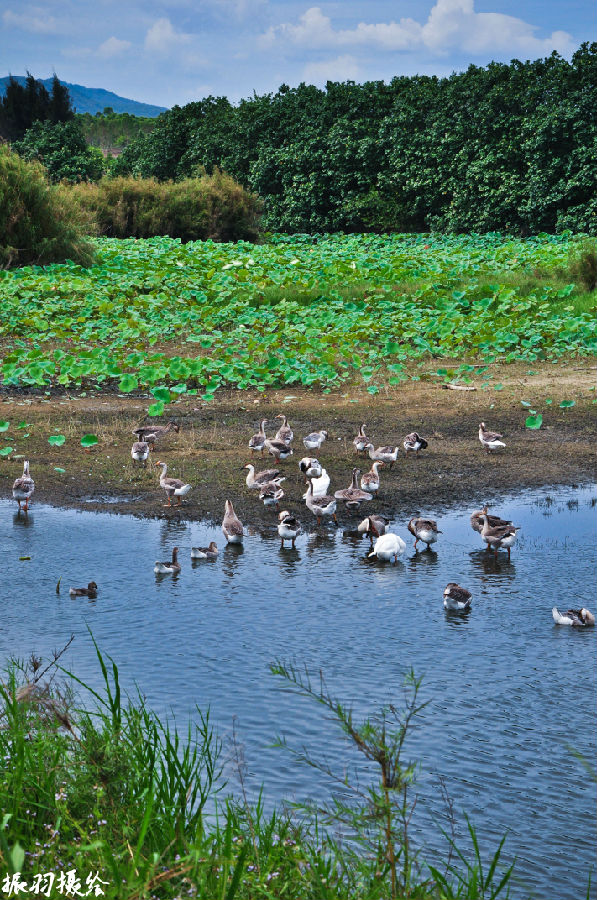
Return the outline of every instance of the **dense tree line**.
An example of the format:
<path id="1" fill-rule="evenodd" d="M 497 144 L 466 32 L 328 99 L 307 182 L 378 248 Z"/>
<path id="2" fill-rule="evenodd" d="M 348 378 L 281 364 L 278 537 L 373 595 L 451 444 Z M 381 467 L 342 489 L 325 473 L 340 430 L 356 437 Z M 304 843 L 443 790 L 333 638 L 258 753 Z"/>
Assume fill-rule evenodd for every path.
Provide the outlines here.
<path id="1" fill-rule="evenodd" d="M 56 74 L 53 76 L 51 92 L 48 91 L 42 81 L 36 79 L 28 72 L 24 85 L 11 76 L 8 82 L 4 96 L 0 99 L 0 137 L 10 142 L 22 139 L 27 131 L 36 122 L 49 122 L 54 124 L 67 122 L 75 117 L 72 109 L 68 88 L 60 82 Z"/>
<path id="2" fill-rule="evenodd" d="M 121 148 L 143 135 L 151 132 L 155 127 L 157 119 L 148 117 L 136 116 L 129 113 L 115 113 L 111 107 L 105 107 L 102 113 L 98 112 L 93 115 L 89 113 L 77 115 L 76 119 L 80 123 L 83 135 L 89 145 L 106 149 Z"/>
<path id="3" fill-rule="evenodd" d="M 265 199 L 265 226 L 291 232 L 384 230 L 511 231 L 523 234 L 568 229 L 597 233 L 597 44 L 583 44 L 569 62 L 555 53 L 545 59 L 528 62 L 493 63 L 444 78 L 417 76 L 362 84 L 329 82 L 324 90 L 303 84 L 293 89 L 283 84 L 276 93 L 253 97 L 233 106 L 226 98 L 210 98 L 172 109 L 158 118 L 154 131 L 128 145 L 115 164 L 118 173 L 177 180 L 218 166 Z"/>

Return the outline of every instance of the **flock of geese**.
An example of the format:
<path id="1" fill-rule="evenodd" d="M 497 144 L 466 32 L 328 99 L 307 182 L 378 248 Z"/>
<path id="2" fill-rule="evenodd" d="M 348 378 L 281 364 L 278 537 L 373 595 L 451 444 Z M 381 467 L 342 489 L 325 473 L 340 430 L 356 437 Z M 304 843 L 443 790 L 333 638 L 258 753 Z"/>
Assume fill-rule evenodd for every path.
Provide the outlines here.
<path id="1" fill-rule="evenodd" d="M 299 469 L 306 480 L 307 489 L 303 496 L 307 509 L 316 517 L 318 526 L 326 517 L 338 524 L 336 513 L 339 501 L 350 511 L 357 511 L 377 495 L 381 484 L 380 469 L 387 465 L 391 471 L 399 456 L 399 446 L 375 446 L 367 434 L 363 423 L 353 441 L 357 456 L 369 457 L 372 462 L 370 470 L 364 474 L 354 466 L 349 487 L 328 495 L 330 477 L 316 456 L 305 456 L 299 462 Z M 470 515 L 471 528 L 480 535 L 488 551 L 507 550 L 508 560 L 520 528 L 509 521 L 490 514 L 487 505 Z M 358 531 L 370 537 L 370 556 L 386 562 L 396 561 L 406 550 L 405 540 L 388 530 L 389 520 L 378 514 L 370 514 L 358 524 Z M 265 430 L 267 419 L 261 422 L 259 431 L 251 437 L 248 446 L 252 454 L 270 454 L 278 464 L 293 455 L 294 433 L 285 415 L 280 414 L 281 424 L 273 438 L 268 437 Z M 264 505 L 278 508 L 285 495 L 282 483 L 286 480 L 280 469 L 266 469 L 256 473 L 254 464 L 247 464 L 246 487 L 257 492 Z M 150 452 L 167 433 L 180 431 L 180 426 L 171 420 L 165 425 L 146 425 L 133 430 L 137 439 L 130 450 L 133 461 L 146 467 Z M 434 519 L 414 516 L 407 525 L 417 551 L 419 541 L 429 550 L 442 532 Z M 192 485 L 168 476 L 166 463 L 158 460 L 154 465 L 161 469 L 159 482 L 167 497 L 166 506 L 171 507 L 173 498 L 178 498 L 178 506 L 191 490 Z M 467 589 L 451 581 L 444 590 L 443 605 L 449 612 L 468 612 L 472 607 L 472 593 Z M 13 497 L 26 515 L 35 486 L 29 470 L 29 462 L 25 460 L 22 475 L 13 482 Z M 244 527 L 234 510 L 232 502 L 226 499 L 222 530 L 228 544 L 242 544 L 244 537 Z M 277 529 L 283 549 L 287 540 L 293 548 L 302 528 L 299 520 L 286 509 L 278 513 Z M 563 614 L 554 606 L 552 612 L 555 624 L 579 627 L 594 626 L 594 615 L 586 608 L 568 610 Z M 479 440 L 485 452 L 490 453 L 506 446 L 500 433 L 489 431 L 483 422 L 479 426 Z M 412 452 L 417 456 L 429 443 L 415 431 L 405 437 L 403 445 L 406 456 Z M 155 563 L 154 572 L 159 575 L 177 574 L 181 569 L 176 546 L 170 560 Z M 326 429 L 309 433 L 302 440 L 305 450 L 320 451 L 328 436 Z M 219 551 L 213 540 L 207 547 L 192 547 L 191 558 L 197 560 L 215 560 Z M 95 582 L 90 582 L 87 587 L 70 589 L 71 596 L 96 597 L 98 588 Z"/>

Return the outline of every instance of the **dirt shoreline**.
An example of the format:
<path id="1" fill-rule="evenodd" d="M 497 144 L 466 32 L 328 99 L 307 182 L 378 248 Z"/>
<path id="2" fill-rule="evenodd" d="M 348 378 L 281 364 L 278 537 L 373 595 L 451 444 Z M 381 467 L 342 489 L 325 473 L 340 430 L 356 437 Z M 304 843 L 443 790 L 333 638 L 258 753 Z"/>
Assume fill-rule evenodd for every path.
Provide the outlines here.
<path id="1" fill-rule="evenodd" d="M 295 432 L 294 455 L 278 466 L 286 473 L 284 507 L 298 513 L 305 528 L 316 524 L 301 498 L 305 489 L 297 461 L 307 453 L 302 444 L 302 436 L 315 428 L 327 428 L 330 437 L 317 455 L 331 476 L 331 491 L 348 486 L 353 465 L 368 471 L 370 460 L 358 460 L 351 440 L 363 421 L 376 445 L 399 444 L 402 452 L 392 471 L 382 467 L 380 496 L 361 509 L 400 518 L 465 502 L 473 509 L 504 494 L 550 485 L 572 485 L 595 480 L 595 367 L 580 359 L 558 364 L 493 365 L 490 386 L 484 390 L 482 375 L 474 378 L 475 392 L 443 390 L 439 381 L 408 381 L 372 397 L 360 388 L 327 394 L 290 388 L 266 392 L 233 392 L 207 405 L 193 396 L 171 405 L 166 414 L 181 424 L 181 433 L 168 435 L 149 460 L 168 462 L 169 473 L 190 482 L 194 487 L 181 509 L 164 509 L 165 495 L 158 482 L 158 469 L 150 464 L 145 471 L 134 469 L 130 456 L 133 428 L 146 421 L 147 399 L 99 392 L 88 396 L 54 395 L 43 397 L 8 391 L 0 395 L 0 418 L 11 422 L 0 444 L 15 448 L 11 456 L 0 459 L 0 496 L 10 499 L 13 479 L 22 472 L 22 458 L 29 458 L 36 487 L 33 503 L 171 519 L 221 521 L 225 498 L 231 498 L 240 517 L 247 524 L 274 526 L 275 512 L 262 506 L 255 492 L 246 490 L 243 466 L 252 459 L 247 444 L 262 418 L 268 419 L 270 435 L 277 429 L 276 413 L 286 413 Z M 507 449 L 487 456 L 477 438 L 479 421 L 503 434 Z M 429 440 L 429 448 L 417 458 L 403 456 L 402 440 L 413 429 Z M 543 427 L 535 432 L 524 427 L 528 410 L 520 401 L 525 400 L 543 415 Z M 90 452 L 84 452 L 79 440 L 86 432 L 96 433 L 100 443 Z M 339 521 L 345 525 L 359 520 L 339 503 Z M 61 432 L 67 438 L 62 448 L 48 445 L 48 435 Z M 258 469 L 272 467 L 272 457 L 252 460 Z M 561 400 L 575 400 L 572 408 L 559 408 Z"/>

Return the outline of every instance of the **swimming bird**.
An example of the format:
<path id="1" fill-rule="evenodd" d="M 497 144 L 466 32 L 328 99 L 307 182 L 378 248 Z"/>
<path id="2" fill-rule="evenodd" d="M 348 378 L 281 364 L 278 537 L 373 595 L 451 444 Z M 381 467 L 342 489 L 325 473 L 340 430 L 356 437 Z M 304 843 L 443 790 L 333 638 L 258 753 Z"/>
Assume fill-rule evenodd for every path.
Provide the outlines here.
<path id="1" fill-rule="evenodd" d="M 69 595 L 73 597 L 80 597 L 85 596 L 94 599 L 97 595 L 98 588 L 97 584 L 93 581 L 91 581 L 86 588 L 76 588 L 70 587 L 69 591 Z"/>
<path id="2" fill-rule="evenodd" d="M 578 610 L 571 609 L 561 614 L 555 605 L 552 609 L 552 615 L 555 623 L 559 625 L 578 627 L 590 627 L 595 625 L 595 618 L 591 612 L 586 608 L 582 608 Z"/>
<path id="3" fill-rule="evenodd" d="M 360 522 L 358 526 L 358 531 L 362 534 L 368 534 L 372 545 L 373 545 L 373 537 L 377 538 L 386 533 L 387 527 L 389 520 L 382 516 L 376 514 L 372 514 Z"/>
<path id="4" fill-rule="evenodd" d="M 316 497 L 324 496 L 326 494 L 330 484 L 330 477 L 325 468 L 321 468 L 321 475 L 317 478 L 310 478 L 310 483 L 313 489 L 313 496 Z M 303 499 L 306 499 L 307 493 L 303 494 Z"/>
<path id="5" fill-rule="evenodd" d="M 267 420 L 262 420 L 259 432 L 252 436 L 249 442 L 249 449 L 253 452 L 260 452 L 262 456 L 264 451 L 266 438 L 265 427 Z"/>
<path id="6" fill-rule="evenodd" d="M 366 451 L 370 444 L 370 440 L 365 433 L 365 429 L 366 425 L 362 424 L 359 429 L 359 431 L 355 438 L 353 439 L 353 443 L 358 454 L 362 453 Z"/>
<path id="7" fill-rule="evenodd" d="M 177 559 L 178 555 L 178 547 L 174 547 L 172 551 L 172 557 L 170 561 L 160 562 L 156 561 L 154 565 L 154 574 L 177 574 L 182 569 Z"/>
<path id="8" fill-rule="evenodd" d="M 279 414 L 274 418 L 282 418 L 283 423 L 278 430 L 275 436 L 275 440 L 281 441 L 287 445 L 290 445 L 294 437 L 294 433 L 289 425 L 287 417 L 283 414 Z"/>
<path id="9" fill-rule="evenodd" d="M 371 470 L 367 473 L 363 474 L 361 478 L 361 487 L 364 491 L 368 491 L 375 494 L 379 489 L 380 486 L 379 467 L 384 465 L 384 463 L 377 461 L 372 464 Z"/>
<path id="10" fill-rule="evenodd" d="M 428 442 L 415 431 L 406 436 L 403 443 L 407 456 L 410 451 L 414 451 L 416 456 L 418 456 L 419 451 L 428 447 Z"/>
<path id="11" fill-rule="evenodd" d="M 256 473 L 253 464 L 247 464 L 244 468 L 248 470 L 248 473 L 246 477 L 246 484 L 248 488 L 256 490 L 261 488 L 262 485 L 273 481 L 280 483 L 286 479 L 280 476 L 280 470 L 274 469 L 263 470 L 260 472 Z"/>
<path id="12" fill-rule="evenodd" d="M 373 494 L 363 490 L 358 487 L 358 477 L 361 471 L 355 467 L 352 472 L 352 478 L 351 485 L 346 489 L 336 491 L 334 495 L 336 499 L 343 500 L 349 509 L 358 509 L 363 502 L 373 499 Z"/>
<path id="13" fill-rule="evenodd" d="M 217 545 L 214 541 L 211 541 L 208 547 L 195 547 L 191 548 L 191 559 L 207 559 L 212 560 L 217 558 L 219 552 Z"/>
<path id="14" fill-rule="evenodd" d="M 399 557 L 405 552 L 406 545 L 402 538 L 391 532 L 387 532 L 379 537 L 378 537 L 372 550 L 368 555 L 370 557 L 375 556 L 382 561 L 389 561 L 393 558 L 396 563 Z"/>
<path id="15" fill-rule="evenodd" d="M 244 535 L 243 525 L 236 515 L 231 501 L 225 500 L 225 512 L 222 524 L 222 530 L 226 540 L 230 543 L 242 543 Z"/>
<path id="16" fill-rule="evenodd" d="M 300 459 L 299 466 L 300 471 L 308 478 L 319 478 L 322 473 L 322 466 L 318 459 L 310 457 Z"/>
<path id="17" fill-rule="evenodd" d="M 280 486 L 279 483 L 272 481 L 261 486 L 259 495 L 259 499 L 263 501 L 264 506 L 271 506 L 273 505 L 278 506 L 280 500 L 285 496 L 284 492 Z"/>
<path id="18" fill-rule="evenodd" d="M 133 460 L 139 462 L 146 468 L 147 459 L 149 455 L 149 443 L 145 441 L 137 441 L 133 443 L 131 450 L 131 456 Z"/>
<path id="19" fill-rule="evenodd" d="M 317 432 L 312 432 L 303 438 L 303 443 L 306 449 L 311 450 L 318 450 L 321 446 L 328 436 L 328 432 L 325 429 Z"/>
<path id="20" fill-rule="evenodd" d="M 482 509 L 472 513 L 470 517 L 471 528 L 481 534 L 483 523 L 481 520 L 481 516 L 486 515 L 490 527 L 494 527 L 510 525 L 512 524 L 511 520 L 506 520 L 496 516 L 488 514 L 488 505 L 485 505 Z"/>
<path id="21" fill-rule="evenodd" d="M 417 547 L 417 542 L 420 540 L 427 544 L 427 549 L 429 549 L 431 544 L 437 542 L 437 535 L 442 532 L 438 529 L 436 520 L 422 518 L 411 518 L 407 526 L 409 531 L 415 538 L 414 544 L 415 550 Z"/>
<path id="22" fill-rule="evenodd" d="M 17 500 L 19 512 L 22 508 L 26 514 L 28 511 L 29 501 L 33 494 L 35 489 L 35 484 L 33 479 L 29 473 L 29 460 L 23 461 L 23 474 L 14 481 L 12 491 L 13 499 Z M 21 508 L 21 503 L 25 504 Z"/>
<path id="23" fill-rule="evenodd" d="M 166 477 L 167 469 L 167 464 L 163 462 L 159 461 L 155 463 L 156 467 L 161 467 L 162 471 L 160 477 L 160 485 L 167 492 L 168 502 L 165 506 L 172 506 L 171 500 L 173 496 L 177 496 L 179 500 L 177 505 L 181 505 L 181 498 L 187 494 L 191 490 L 192 486 L 179 479 L 170 477 Z"/>
<path id="24" fill-rule="evenodd" d="M 383 462 L 389 464 L 391 470 L 398 457 L 399 450 L 398 446 L 393 447 L 391 446 L 386 446 L 375 449 L 372 443 L 367 446 L 370 459 Z"/>
<path id="25" fill-rule="evenodd" d="M 489 453 L 496 449 L 506 446 L 504 442 L 500 440 L 503 436 L 499 433 L 486 430 L 485 423 L 481 422 L 479 426 L 479 439 L 486 452 Z"/>
<path id="26" fill-rule="evenodd" d="M 180 426 L 171 419 L 165 426 L 155 425 L 141 426 L 133 431 L 133 434 L 137 435 L 139 441 L 144 441 L 149 444 L 151 450 L 155 450 L 155 442 L 160 439 L 166 434 L 173 431 L 177 434 L 180 430 Z"/>
<path id="27" fill-rule="evenodd" d="M 301 527 L 300 522 L 286 510 L 279 512 L 279 517 L 278 533 L 281 539 L 281 548 L 284 548 L 284 540 L 290 540 L 293 548 L 295 547 L 295 542 L 296 538 L 301 531 Z"/>
<path id="28" fill-rule="evenodd" d="M 487 514 L 481 514 L 480 519 L 483 523 L 483 527 L 481 531 L 481 536 L 487 545 L 489 549 L 493 550 L 496 556 L 498 549 L 507 549 L 509 560 L 511 548 L 516 541 L 517 533 L 521 528 L 511 524 L 500 526 L 490 527 Z"/>
<path id="29" fill-rule="evenodd" d="M 309 481 L 307 493 L 305 498 L 307 507 L 317 518 L 317 523 L 319 526 L 322 517 L 332 517 L 338 525 L 336 516 L 337 500 L 329 495 L 322 495 L 315 497 L 313 493 L 313 481 Z"/>
<path id="30" fill-rule="evenodd" d="M 445 588 L 443 596 L 443 604 L 445 609 L 449 611 L 468 611 L 471 607 L 472 596 L 471 592 L 455 583 L 451 582 Z"/>
<path id="31" fill-rule="evenodd" d="M 292 449 L 286 442 L 276 439 L 266 439 L 264 445 L 268 452 L 278 460 L 283 461 L 294 453 Z"/>

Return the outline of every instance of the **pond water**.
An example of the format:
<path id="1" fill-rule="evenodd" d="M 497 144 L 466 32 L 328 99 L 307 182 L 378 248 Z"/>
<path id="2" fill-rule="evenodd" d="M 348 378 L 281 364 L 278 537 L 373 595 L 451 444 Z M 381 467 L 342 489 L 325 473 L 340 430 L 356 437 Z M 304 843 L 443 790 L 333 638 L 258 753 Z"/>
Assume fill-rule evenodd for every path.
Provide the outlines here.
<path id="1" fill-rule="evenodd" d="M 596 843 L 595 787 L 571 749 L 593 762 L 596 758 L 595 703 L 596 698 L 595 629 L 579 630 L 554 626 L 550 608 L 586 605 L 595 612 L 596 489 L 578 487 L 503 498 L 493 509 L 523 527 L 509 563 L 503 552 L 495 562 L 469 524 L 469 508 L 436 512 L 442 530 L 436 552 L 414 553 L 403 519 L 391 526 L 408 541 L 406 554 L 396 566 L 367 559 L 368 541 L 341 527 L 314 528 L 309 512 L 301 517 L 308 531 L 298 538 L 296 550 L 280 550 L 275 526 L 246 535 L 244 548 L 226 547 L 215 562 L 190 563 L 190 547 L 214 540 L 223 548 L 221 531 L 207 524 L 149 520 L 34 505 L 27 521 L 15 515 L 14 504 L 0 500 L 3 539 L 0 551 L 2 620 L 0 658 L 50 653 L 75 632 L 76 639 L 65 660 L 77 675 L 97 687 L 99 674 L 87 625 L 103 651 L 116 659 L 126 688 L 138 685 L 158 714 L 174 713 L 182 727 L 196 707 L 210 706 L 221 735 L 231 734 L 233 718 L 249 769 L 249 784 L 255 795 L 263 783 L 268 803 L 329 793 L 330 787 L 314 770 L 299 765 L 272 744 L 277 734 L 326 758 L 337 772 L 358 759 L 319 705 L 290 693 L 268 670 L 276 657 L 324 672 L 331 692 L 364 716 L 388 702 L 402 705 L 404 673 L 411 667 L 423 678 L 422 699 L 429 701 L 408 744 L 409 756 L 420 760 L 419 794 L 411 835 L 432 862 L 434 849 L 447 853 L 439 828 L 448 828 L 439 782 L 443 777 L 457 814 L 456 835 L 465 846 L 465 812 L 475 824 L 483 849 L 492 851 L 507 830 L 506 855 L 517 855 L 515 895 L 577 900 L 585 895 Z M 447 615 L 442 606 L 443 587 L 453 579 L 473 592 L 473 609 L 467 616 Z M 174 544 L 180 546 L 181 576 L 159 579 L 153 574 L 154 559 L 167 559 Z M 70 599 L 67 588 L 93 579 L 100 585 L 97 600 Z M 54 592 L 60 576 L 63 591 Z"/>

